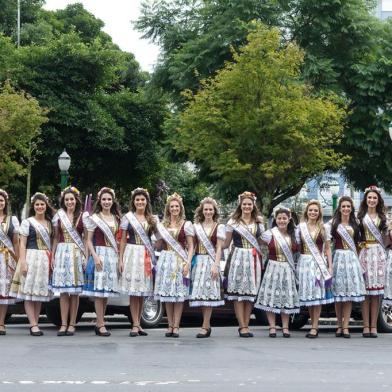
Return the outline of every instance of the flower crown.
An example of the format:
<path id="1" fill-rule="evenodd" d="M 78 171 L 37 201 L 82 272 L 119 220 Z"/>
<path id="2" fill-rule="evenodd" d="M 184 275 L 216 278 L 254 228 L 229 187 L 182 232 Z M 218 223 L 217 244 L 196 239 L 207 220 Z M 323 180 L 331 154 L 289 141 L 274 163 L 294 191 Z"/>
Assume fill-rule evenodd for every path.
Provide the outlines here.
<path id="1" fill-rule="evenodd" d="M 290 218 L 291 218 L 291 209 L 282 205 L 279 205 L 275 207 L 273 211 L 273 216 L 276 218 L 279 210 L 279 213 L 283 212 L 287 212 Z"/>
<path id="2" fill-rule="evenodd" d="M 139 187 L 135 188 L 135 189 L 131 191 L 131 196 L 132 196 L 137 193 L 139 192 L 143 192 L 147 194 L 149 196 L 150 196 L 148 190 L 144 188 L 140 187 Z"/>
<path id="3" fill-rule="evenodd" d="M 9 199 L 9 195 L 8 194 L 5 190 L 0 188 L 0 193 L 2 193 L 5 197 L 7 201 Z"/>
<path id="4" fill-rule="evenodd" d="M 238 196 L 238 203 L 241 203 L 242 200 L 246 198 L 253 200 L 253 202 L 256 202 L 257 198 L 255 194 L 252 192 L 246 191 L 244 192 Z"/>
<path id="5" fill-rule="evenodd" d="M 31 198 L 30 200 L 31 204 L 37 196 L 39 196 L 43 197 L 46 202 L 50 201 L 49 200 L 49 199 L 46 195 L 46 194 L 40 192 L 36 192 Z"/>
<path id="6" fill-rule="evenodd" d="M 79 197 L 80 193 L 80 192 L 76 187 L 72 186 L 69 186 L 65 188 L 61 193 L 61 197 L 63 197 L 66 192 L 71 191 L 78 195 Z"/>
<path id="7" fill-rule="evenodd" d="M 200 205 L 203 205 L 205 203 L 209 203 L 214 205 L 214 207 L 218 208 L 218 205 L 215 199 L 211 197 L 206 197 L 201 200 Z"/>
<path id="8" fill-rule="evenodd" d="M 114 198 L 116 198 L 115 193 L 116 192 L 112 189 L 108 187 L 103 187 L 98 191 L 97 195 L 99 199 L 102 194 L 103 193 L 107 192 L 112 193 Z"/>
<path id="9" fill-rule="evenodd" d="M 182 204 L 182 197 L 176 192 L 172 193 L 174 194 L 168 196 L 166 202 L 169 203 L 173 200 L 177 200 L 181 201 Z"/>
<path id="10" fill-rule="evenodd" d="M 381 193 L 381 189 L 379 188 L 375 185 L 372 185 L 370 186 L 365 189 L 365 193 L 369 192 L 370 191 L 374 191 L 380 193 Z"/>

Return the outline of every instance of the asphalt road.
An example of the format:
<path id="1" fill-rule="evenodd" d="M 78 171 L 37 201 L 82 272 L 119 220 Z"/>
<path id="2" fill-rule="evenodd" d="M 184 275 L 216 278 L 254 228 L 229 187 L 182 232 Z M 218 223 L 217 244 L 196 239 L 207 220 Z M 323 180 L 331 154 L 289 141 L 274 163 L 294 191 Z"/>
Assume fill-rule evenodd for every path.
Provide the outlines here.
<path id="1" fill-rule="evenodd" d="M 181 329 L 179 339 L 163 337 L 164 329 L 149 330 L 149 337 L 128 338 L 128 324 L 112 325 L 112 336 L 108 338 L 96 337 L 90 322 L 83 322 L 74 337 L 57 337 L 55 328 L 49 324 L 43 325 L 44 337 L 29 337 L 27 325 L 20 324 L 8 325 L 7 336 L 0 336 L 0 392 L 17 391 L 129 391 L 215 391 L 219 388 L 223 391 L 335 391 L 386 391 L 392 388 L 392 335 L 379 335 L 379 339 L 363 339 L 358 328 L 354 332 L 351 339 L 335 338 L 332 328 L 323 328 L 318 339 L 310 340 L 304 337 L 305 331 L 294 332 L 290 339 L 277 338 L 273 339 L 267 337 L 268 332 L 266 327 L 253 327 L 254 339 L 239 339 L 236 327 L 218 327 L 213 329 L 211 338 L 201 340 L 194 337 L 198 330 L 192 327 Z"/>

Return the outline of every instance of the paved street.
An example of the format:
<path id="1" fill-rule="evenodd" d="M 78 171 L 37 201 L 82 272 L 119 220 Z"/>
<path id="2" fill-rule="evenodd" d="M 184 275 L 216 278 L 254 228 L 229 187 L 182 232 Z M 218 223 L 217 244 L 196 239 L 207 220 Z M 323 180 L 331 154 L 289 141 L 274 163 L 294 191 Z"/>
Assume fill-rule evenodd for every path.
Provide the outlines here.
<path id="1" fill-rule="evenodd" d="M 392 335 L 380 335 L 378 339 L 363 339 L 358 328 L 352 335 L 352 339 L 335 338 L 331 328 L 322 331 L 318 340 L 304 339 L 304 331 L 292 333 L 292 339 L 268 339 L 266 327 L 254 327 L 255 339 L 239 339 L 235 327 L 214 327 L 211 339 L 200 340 L 194 338 L 198 328 L 183 328 L 179 339 L 163 337 L 164 329 L 149 330 L 149 337 L 128 338 L 127 324 L 113 326 L 111 338 L 94 337 L 90 323 L 82 323 L 75 336 L 58 338 L 54 327 L 48 324 L 43 327 L 44 337 L 29 337 L 27 325 L 10 325 L 7 330 L 7 336 L 0 339 L 0 391 L 77 391 L 81 390 L 94 391 L 118 390 L 149 391 L 210 391 L 219 389 L 226 391 L 329 391 L 377 391 L 390 390 L 392 383 L 390 370 L 392 366 Z"/>

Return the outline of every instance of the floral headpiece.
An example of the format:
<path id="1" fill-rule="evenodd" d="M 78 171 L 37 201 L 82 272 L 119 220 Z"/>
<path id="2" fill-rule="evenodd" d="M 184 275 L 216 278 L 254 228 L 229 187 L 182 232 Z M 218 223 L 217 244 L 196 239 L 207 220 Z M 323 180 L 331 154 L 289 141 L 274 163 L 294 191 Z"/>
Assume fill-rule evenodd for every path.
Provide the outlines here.
<path id="1" fill-rule="evenodd" d="M 202 205 L 206 203 L 208 203 L 213 204 L 217 209 L 218 207 L 218 205 L 215 199 L 211 197 L 206 197 L 201 200 L 200 205 Z"/>
<path id="2" fill-rule="evenodd" d="M 168 196 L 166 202 L 169 203 L 173 200 L 177 200 L 181 201 L 182 204 L 182 198 L 179 194 L 175 192 L 176 193 L 172 193 L 174 194 Z"/>
<path id="3" fill-rule="evenodd" d="M 65 188 L 61 193 L 61 197 L 63 197 L 66 192 L 71 191 L 78 195 L 79 197 L 80 193 L 80 192 L 76 187 L 72 186 L 69 186 Z"/>
<path id="4" fill-rule="evenodd" d="M 137 193 L 140 192 L 146 193 L 149 197 L 149 193 L 147 189 L 140 187 L 139 187 L 135 188 L 135 189 L 131 191 L 131 196 L 132 196 Z"/>
<path id="5" fill-rule="evenodd" d="M 241 203 L 242 200 L 246 198 L 252 199 L 254 203 L 256 202 L 257 198 L 255 194 L 252 192 L 246 191 L 244 192 L 238 196 L 238 203 Z"/>
<path id="6" fill-rule="evenodd" d="M 291 209 L 282 205 L 279 205 L 275 207 L 273 211 L 273 216 L 276 218 L 279 210 L 279 213 L 283 212 L 287 212 L 290 218 L 291 218 Z"/>
<path id="7" fill-rule="evenodd" d="M 49 200 L 49 199 L 45 194 L 40 192 L 36 192 L 31 198 L 30 200 L 31 204 L 37 196 L 41 196 L 47 203 Z"/>
<path id="8" fill-rule="evenodd" d="M 370 186 L 365 189 L 365 193 L 369 192 L 370 191 L 374 191 L 380 193 L 381 193 L 381 189 L 379 188 L 375 185 L 372 185 Z"/>
<path id="9" fill-rule="evenodd" d="M 102 194 L 103 193 L 107 192 L 112 193 L 114 198 L 116 197 L 115 195 L 115 191 L 112 189 L 108 187 L 102 187 L 98 192 L 97 196 L 98 196 L 99 199 Z"/>
<path id="10" fill-rule="evenodd" d="M 4 195 L 7 201 L 9 198 L 8 193 L 4 190 L 0 188 L 0 193 Z"/>

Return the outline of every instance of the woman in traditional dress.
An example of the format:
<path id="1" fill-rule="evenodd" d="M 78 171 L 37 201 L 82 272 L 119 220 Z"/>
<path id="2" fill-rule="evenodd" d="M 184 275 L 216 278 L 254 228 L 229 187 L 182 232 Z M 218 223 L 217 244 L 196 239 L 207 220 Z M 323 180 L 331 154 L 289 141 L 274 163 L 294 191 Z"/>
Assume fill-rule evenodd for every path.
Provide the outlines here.
<path id="1" fill-rule="evenodd" d="M 332 289 L 335 300 L 335 308 L 338 327 L 335 334 L 336 337 L 350 338 L 349 325 L 352 307 L 352 302 L 360 302 L 364 301 L 366 292 L 363 271 L 358 258 L 358 248 L 360 240 L 360 231 L 358 223 L 355 216 L 355 210 L 353 202 L 350 197 L 344 196 L 340 198 L 338 206 L 334 214 L 331 225 L 331 235 L 334 242 L 333 265 L 333 284 Z"/>
<path id="2" fill-rule="evenodd" d="M 232 247 L 225 268 L 225 282 L 227 287 L 225 293 L 226 299 L 234 302 L 234 308 L 239 327 L 238 331 L 240 337 L 247 338 L 254 336 L 249 330 L 249 323 L 252 310 L 260 285 L 262 265 L 261 251 L 259 241 L 264 230 L 261 217 L 256 204 L 256 196 L 250 192 L 245 192 L 238 196 L 238 204 L 226 227 L 226 235 L 225 248 L 233 241 Z"/>
<path id="3" fill-rule="evenodd" d="M 318 200 L 311 200 L 307 204 L 302 221 L 297 228 L 296 235 L 301 254 L 298 263 L 299 291 L 300 305 L 308 307 L 312 325 L 310 330 L 305 337 L 310 338 L 314 338 L 318 337 L 318 331 L 320 314 L 322 305 L 335 302 L 330 288 L 332 284 L 332 256 L 330 244 L 330 236 L 323 224 L 323 217 L 321 205 Z"/>
<path id="4" fill-rule="evenodd" d="M 95 334 L 99 336 L 110 336 L 110 332 L 106 329 L 104 317 L 105 315 L 108 297 L 119 296 L 118 279 L 118 266 L 119 260 L 117 238 L 121 216 L 119 206 L 115 198 L 115 193 L 113 189 L 104 186 L 97 194 L 97 200 L 94 206 L 93 213 L 90 217 L 86 217 L 85 224 L 88 232 L 87 237 L 87 245 L 90 255 L 85 274 L 85 281 L 83 291 L 83 295 L 93 296 L 95 300 L 96 323 Z"/>
<path id="5" fill-rule="evenodd" d="M 23 220 L 20 227 L 20 242 L 19 259 L 14 277 L 11 286 L 10 295 L 24 301 L 25 310 L 29 320 L 30 326 L 30 334 L 33 336 L 41 336 L 43 333 L 38 326 L 41 304 L 50 300 L 52 295 L 49 285 L 50 277 L 50 268 L 53 232 L 52 227 L 53 210 L 49 203 L 48 197 L 45 194 L 37 192 L 32 196 L 28 219 Z"/>
<path id="6" fill-rule="evenodd" d="M 390 221 L 387 228 L 386 233 L 385 244 L 388 245 L 387 254 L 387 260 L 385 274 L 385 283 L 384 290 L 383 305 L 388 306 L 392 306 L 392 246 L 391 248 L 392 242 L 392 222 Z"/>
<path id="7" fill-rule="evenodd" d="M 362 305 L 363 329 L 363 337 L 368 338 L 377 338 L 377 321 L 379 312 L 380 298 L 384 293 L 386 261 L 386 253 L 384 247 L 384 240 L 383 236 L 387 230 L 384 202 L 379 189 L 375 186 L 371 186 L 365 190 L 364 197 L 360 205 L 358 216 L 362 235 L 363 245 L 359 258 L 362 266 L 365 272 L 365 283 L 367 294 Z"/>
<path id="8" fill-rule="evenodd" d="M 19 223 L 18 219 L 10 214 L 9 201 L 8 193 L 4 190 L 0 188 L 0 335 L 6 335 L 5 325 L 5 321 L 8 305 L 15 303 L 15 298 L 10 297 L 9 293 L 12 280 L 16 267 L 16 263 L 18 259 L 19 249 L 19 240 L 18 236 L 19 228 Z"/>
<path id="9" fill-rule="evenodd" d="M 289 320 L 290 314 L 299 313 L 300 307 L 298 294 L 296 286 L 296 276 L 294 260 L 294 253 L 297 252 L 297 246 L 295 238 L 295 228 L 290 210 L 282 207 L 277 209 L 274 215 L 274 219 L 272 225 L 272 229 L 263 233 L 261 239 L 268 247 L 268 263 L 256 302 L 255 307 L 266 311 L 269 324 L 269 335 L 272 339 L 276 337 L 276 314 L 281 314 L 283 338 L 290 338 L 289 325 Z"/>
<path id="10" fill-rule="evenodd" d="M 120 227 L 122 231 L 120 246 L 120 260 L 119 269 L 121 276 L 119 282 L 120 291 L 130 296 L 130 311 L 132 319 L 132 328 L 129 334 L 130 337 L 141 336 L 147 336 L 147 334 L 141 327 L 141 316 L 143 308 L 144 297 L 148 297 L 153 295 L 153 269 L 155 262 L 155 258 L 154 249 L 151 240 L 152 234 L 156 231 L 157 219 L 153 216 L 150 196 L 147 190 L 142 188 L 137 188 L 131 192 L 131 198 L 129 207 L 129 211 L 122 219 Z"/>
<path id="11" fill-rule="evenodd" d="M 82 292 L 84 283 L 83 272 L 86 255 L 86 247 L 84 241 L 84 226 L 82 216 L 82 205 L 79 192 L 75 187 L 69 186 L 61 193 L 60 204 L 60 208 L 55 215 L 52 221 L 55 233 L 54 238 L 52 265 L 53 270 L 51 287 L 54 294 L 60 294 L 61 326 L 57 334 L 59 336 L 73 336 L 75 331 L 75 326 L 79 303 L 79 296 Z"/>
<path id="12" fill-rule="evenodd" d="M 156 245 L 158 249 L 162 249 L 157 263 L 157 267 L 154 294 L 155 299 L 165 303 L 165 307 L 168 320 L 168 330 L 164 336 L 178 338 L 179 336 L 179 327 L 183 309 L 184 301 L 188 299 L 189 293 L 190 272 L 191 262 L 193 256 L 194 246 L 193 242 L 194 230 L 192 223 L 185 220 L 185 211 L 181 196 L 175 193 L 168 197 L 164 212 L 163 223 L 158 223 L 157 227 L 158 231 L 156 235 L 158 241 Z"/>
<path id="13" fill-rule="evenodd" d="M 225 304 L 221 293 L 220 276 L 220 263 L 222 252 L 222 247 L 226 237 L 225 226 L 218 223 L 219 217 L 218 207 L 216 201 L 210 197 L 205 197 L 195 211 L 194 225 L 195 233 L 195 255 L 192 261 L 191 282 L 191 292 L 189 304 L 192 307 L 202 307 L 203 321 L 201 332 L 196 335 L 197 338 L 208 338 L 211 334 L 211 330 L 210 321 L 213 308 Z"/>

